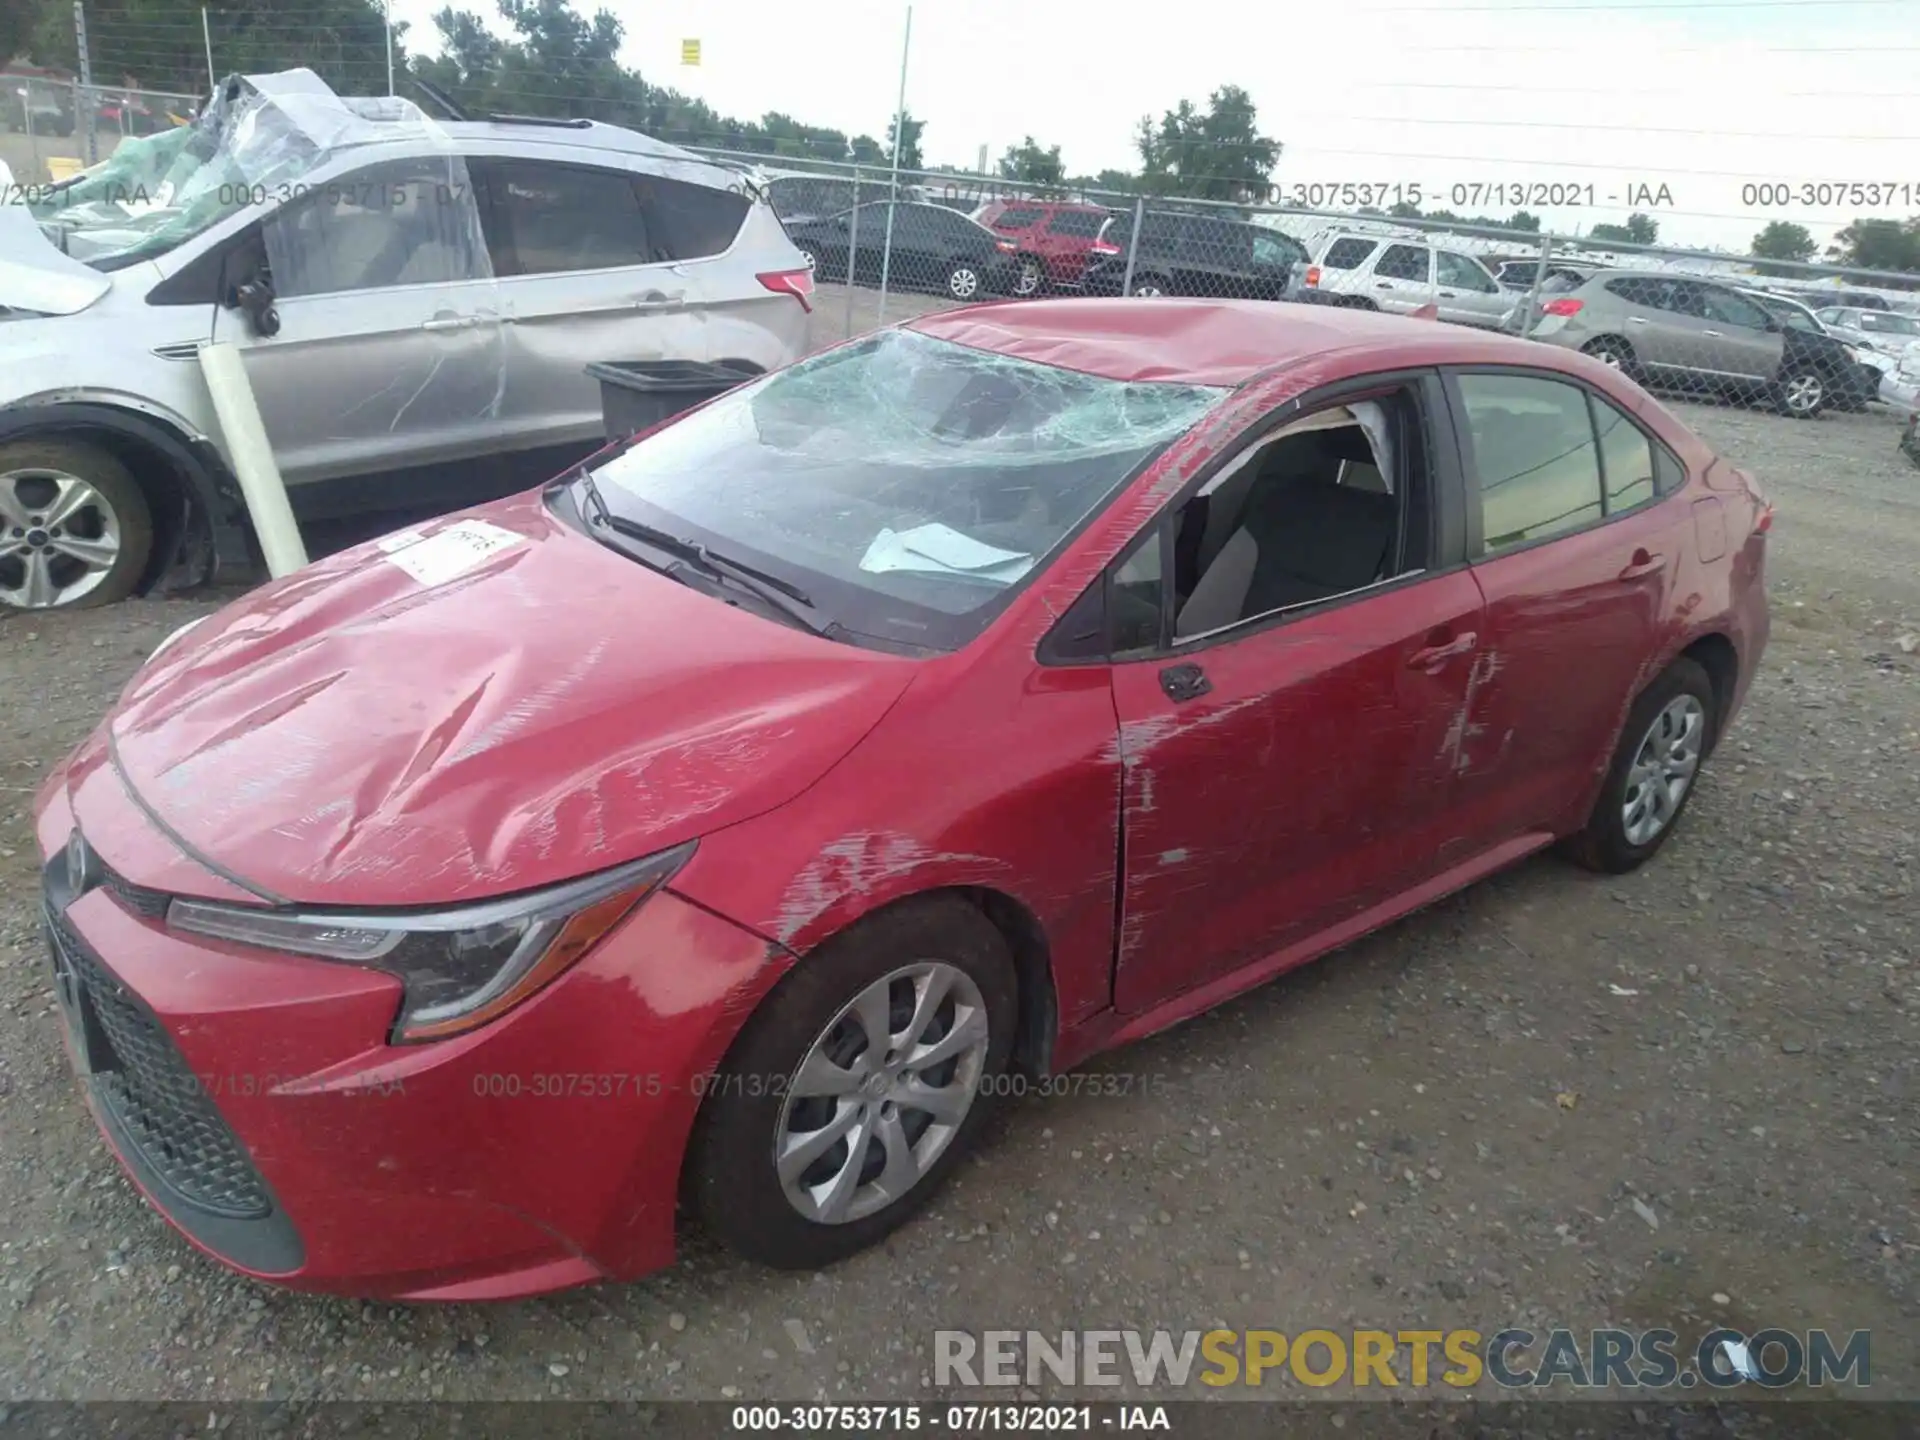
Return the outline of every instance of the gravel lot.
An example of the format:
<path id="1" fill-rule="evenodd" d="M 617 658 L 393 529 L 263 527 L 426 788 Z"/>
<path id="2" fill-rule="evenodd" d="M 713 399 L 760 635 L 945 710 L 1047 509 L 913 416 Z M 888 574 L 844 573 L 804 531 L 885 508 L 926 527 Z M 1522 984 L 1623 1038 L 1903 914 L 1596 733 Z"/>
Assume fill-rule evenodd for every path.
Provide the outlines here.
<path id="1" fill-rule="evenodd" d="M 0 1398 L 490 1398 L 927 1399 L 936 1328 L 1442 1326 L 1667 1325 L 1689 1338 L 1711 1324 L 1874 1330 L 1874 1394 L 1920 1398 L 1920 1166 L 1916 1166 L 1920 839 L 1920 661 L 1900 641 L 1920 631 L 1920 476 L 1899 455 L 1886 413 L 1793 423 L 1751 411 L 1685 406 L 1688 422 L 1758 476 L 1775 501 L 1774 642 L 1744 718 L 1708 772 L 1686 824 L 1657 862 L 1629 878 L 1602 881 L 1549 858 L 1534 861 L 1181 1029 L 1106 1058 L 1096 1068 L 1133 1077 L 1128 1093 L 1015 1102 L 953 1187 L 888 1245 L 823 1275 L 784 1277 L 742 1266 L 695 1239 L 676 1269 L 638 1284 L 485 1308 L 398 1308 L 293 1296 L 239 1280 L 201 1258 L 144 1207 L 94 1133 L 65 1062 L 38 926 L 29 804 L 42 772 L 90 727 L 158 639 L 218 599 L 150 602 L 56 619 L 0 619 L 0 1213 Z M 827 292 L 822 341 L 843 334 L 845 300 Z"/>

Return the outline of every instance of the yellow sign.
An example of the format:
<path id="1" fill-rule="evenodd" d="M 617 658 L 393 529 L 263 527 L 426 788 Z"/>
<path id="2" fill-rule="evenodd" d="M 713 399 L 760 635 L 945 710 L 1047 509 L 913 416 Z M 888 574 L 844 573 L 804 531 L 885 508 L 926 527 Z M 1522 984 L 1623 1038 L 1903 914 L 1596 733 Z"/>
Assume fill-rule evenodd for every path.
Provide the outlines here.
<path id="1" fill-rule="evenodd" d="M 681 63 L 685 66 L 697 66 L 701 63 L 700 56 L 701 42 L 697 39 L 684 39 L 681 43 Z"/>

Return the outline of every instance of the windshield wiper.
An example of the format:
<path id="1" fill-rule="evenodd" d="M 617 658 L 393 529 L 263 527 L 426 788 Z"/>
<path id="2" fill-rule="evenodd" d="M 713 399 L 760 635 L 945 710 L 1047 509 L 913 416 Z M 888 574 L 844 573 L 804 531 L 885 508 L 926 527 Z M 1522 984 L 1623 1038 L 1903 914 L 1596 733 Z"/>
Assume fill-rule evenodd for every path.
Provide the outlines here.
<path id="1" fill-rule="evenodd" d="M 614 533 L 643 542 L 693 565 L 712 579 L 731 581 L 815 633 L 826 633 L 834 623 L 822 621 L 810 596 L 792 583 L 698 543 L 617 514 L 608 507 L 591 473 L 581 466 L 575 474 L 590 513 L 587 519 Z"/>

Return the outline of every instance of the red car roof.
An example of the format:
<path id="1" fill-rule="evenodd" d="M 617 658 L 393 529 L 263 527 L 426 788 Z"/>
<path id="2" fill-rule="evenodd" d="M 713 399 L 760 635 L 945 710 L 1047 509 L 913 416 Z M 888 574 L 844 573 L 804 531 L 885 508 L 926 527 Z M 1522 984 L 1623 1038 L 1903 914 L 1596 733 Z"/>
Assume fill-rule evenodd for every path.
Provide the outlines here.
<path id="1" fill-rule="evenodd" d="M 1558 349 L 1486 332 L 1343 307 L 1257 301 L 1152 298 L 1094 299 L 1070 298 L 996 303 L 928 314 L 907 322 L 908 328 L 952 342 L 1122 381 L 1160 381 L 1233 387 L 1261 372 L 1335 350 L 1375 351 L 1382 365 L 1487 362 L 1565 369 Z"/>

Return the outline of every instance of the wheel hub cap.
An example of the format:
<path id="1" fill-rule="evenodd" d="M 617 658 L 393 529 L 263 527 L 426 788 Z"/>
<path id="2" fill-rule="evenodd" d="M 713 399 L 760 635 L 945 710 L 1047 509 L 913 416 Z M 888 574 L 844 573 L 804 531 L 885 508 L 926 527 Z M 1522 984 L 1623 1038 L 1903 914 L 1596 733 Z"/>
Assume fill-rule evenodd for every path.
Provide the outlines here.
<path id="1" fill-rule="evenodd" d="M 56 470 L 34 468 L 0 472 L 0 605 L 23 609 L 52 609 L 78 602 L 102 584 L 120 557 L 121 543 L 120 519 L 98 490 L 82 478 Z"/>
<path id="2" fill-rule="evenodd" d="M 1669 827 L 1694 779 L 1702 756 L 1706 716 L 1700 701 L 1690 694 L 1676 697 L 1656 716 L 1642 740 L 1629 771 L 1622 807 L 1623 828 L 1628 842 L 1638 847 L 1649 843 Z"/>
<path id="3" fill-rule="evenodd" d="M 975 1099 L 989 1044 L 987 1013 L 978 988 L 965 972 L 945 962 L 925 961 L 904 966 L 863 989 L 818 1035 L 787 1084 L 770 1156 L 785 1196 L 796 1211 L 815 1223 L 843 1224 L 871 1215 L 896 1201 L 917 1185 L 952 1141 Z"/>

